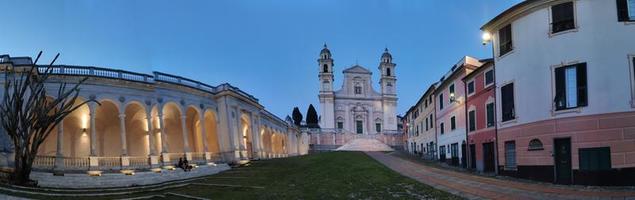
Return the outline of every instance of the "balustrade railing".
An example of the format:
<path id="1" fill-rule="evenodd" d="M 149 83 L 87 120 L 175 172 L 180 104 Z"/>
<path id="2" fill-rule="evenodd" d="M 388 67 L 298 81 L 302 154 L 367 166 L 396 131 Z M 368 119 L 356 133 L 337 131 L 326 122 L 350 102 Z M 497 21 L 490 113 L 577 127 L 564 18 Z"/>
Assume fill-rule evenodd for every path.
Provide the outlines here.
<path id="1" fill-rule="evenodd" d="M 37 155 L 34 160 L 33 163 L 33 167 L 39 169 L 51 169 L 54 167 L 55 163 L 55 156 L 47 156 Z"/>
<path id="2" fill-rule="evenodd" d="M 192 159 L 191 163 L 204 164 L 206 163 L 205 152 L 192 152 L 191 155 Z"/>
<path id="3" fill-rule="evenodd" d="M 210 162 L 218 163 L 222 162 L 222 158 L 220 153 L 218 152 L 213 152 L 215 153 L 211 153 L 211 157 L 209 161 Z"/>
<path id="4" fill-rule="evenodd" d="M 37 66 L 38 73 L 46 73 L 58 75 L 83 76 L 89 76 L 107 78 L 128 80 L 131 81 L 150 83 L 154 82 L 153 77 L 149 75 L 121 70 L 104 68 L 97 67 L 79 66 L 55 65 L 49 69 L 48 66 Z"/>
<path id="5" fill-rule="evenodd" d="M 149 157 L 145 156 L 140 156 L 136 157 L 128 157 L 129 163 L 129 167 L 134 168 L 149 168 L 150 166 L 149 161 Z"/>
<path id="6" fill-rule="evenodd" d="M 74 169 L 88 169 L 90 164 L 90 161 L 88 157 L 63 157 L 64 166 L 65 168 Z"/>
<path id="7" fill-rule="evenodd" d="M 196 89 L 211 93 L 215 93 L 215 87 L 206 84 L 201 82 L 186 78 L 178 76 L 163 73 L 159 72 L 154 72 L 154 78 L 157 82 L 158 81 L 166 82 L 180 85 Z"/>
<path id="8" fill-rule="evenodd" d="M 98 157 L 99 168 L 102 169 L 120 169 L 121 167 L 121 157 Z"/>

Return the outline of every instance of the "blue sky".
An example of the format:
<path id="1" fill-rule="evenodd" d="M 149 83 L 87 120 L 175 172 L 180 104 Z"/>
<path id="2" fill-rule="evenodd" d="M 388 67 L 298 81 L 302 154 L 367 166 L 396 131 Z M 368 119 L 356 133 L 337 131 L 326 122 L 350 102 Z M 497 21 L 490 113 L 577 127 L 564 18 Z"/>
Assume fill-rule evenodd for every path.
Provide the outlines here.
<path id="1" fill-rule="evenodd" d="M 398 113 L 402 114 L 415 103 L 428 86 L 439 78 L 465 54 L 480 58 L 491 57 L 491 49 L 481 45 L 479 27 L 498 14 L 522 0 L 406 0 L 402 1 L 356 0 L 296 1 L 267 0 L 189 1 L 66 1 L 1 1 L 0 28 L 0 53 L 15 56 L 35 56 L 40 49 L 45 52 L 44 61 L 50 60 L 55 53 L 61 53 L 59 64 L 87 65 L 115 68 L 144 73 L 159 71 L 187 77 L 213 85 L 228 82 L 256 96 L 267 109 L 281 117 L 291 113 L 293 107 L 298 105 L 304 113 L 309 104 L 319 107 L 317 96 L 319 83 L 317 76 L 318 68 L 316 60 L 324 42 L 328 43 L 335 61 L 335 88 L 341 88 L 342 70 L 357 63 L 373 71 L 375 89 L 379 90 L 377 69 L 380 55 L 385 47 L 389 48 L 396 64 L 398 103 Z"/>

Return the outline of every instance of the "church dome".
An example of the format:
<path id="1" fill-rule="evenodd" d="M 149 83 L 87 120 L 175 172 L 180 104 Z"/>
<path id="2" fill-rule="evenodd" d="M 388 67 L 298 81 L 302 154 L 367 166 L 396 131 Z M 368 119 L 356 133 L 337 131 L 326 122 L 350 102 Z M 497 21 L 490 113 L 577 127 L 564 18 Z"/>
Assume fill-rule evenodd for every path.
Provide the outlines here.
<path id="1" fill-rule="evenodd" d="M 331 53 L 329 49 L 328 49 L 326 44 L 324 44 L 324 48 L 321 50 L 320 54 L 326 54 L 330 55 Z"/>
<path id="2" fill-rule="evenodd" d="M 381 57 L 383 61 L 384 58 L 387 58 L 392 59 L 392 55 L 389 53 L 387 48 L 385 48 L 385 50 Z"/>

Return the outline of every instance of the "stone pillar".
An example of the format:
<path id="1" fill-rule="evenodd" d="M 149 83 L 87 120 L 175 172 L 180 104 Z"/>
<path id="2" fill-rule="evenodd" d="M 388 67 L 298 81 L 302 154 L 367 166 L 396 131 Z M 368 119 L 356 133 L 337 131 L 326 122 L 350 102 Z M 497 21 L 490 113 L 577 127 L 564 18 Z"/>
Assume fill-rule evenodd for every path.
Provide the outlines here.
<path id="1" fill-rule="evenodd" d="M 96 102 L 89 102 L 88 105 L 89 105 L 90 117 L 90 156 L 96 156 L 96 129 L 95 120 L 96 114 L 95 110 Z"/>
<path id="2" fill-rule="evenodd" d="M 163 115 L 162 109 L 159 108 L 158 110 L 159 124 L 161 140 L 161 153 L 166 153 L 168 152 L 167 135 L 164 124 L 165 122 Z"/>
<path id="3" fill-rule="evenodd" d="M 190 152 L 189 140 L 187 128 L 186 123 L 186 115 L 181 115 L 180 120 L 181 118 L 182 132 L 183 138 L 184 152 L 186 153 Z"/>
<path id="4" fill-rule="evenodd" d="M 147 129 L 148 130 L 147 133 L 149 141 L 149 155 L 151 156 L 155 156 L 157 152 L 156 151 L 156 142 L 155 138 L 154 133 L 152 122 L 152 116 L 149 114 L 151 113 L 146 113 Z"/>
<path id="5" fill-rule="evenodd" d="M 251 134 L 252 142 L 252 149 L 254 158 L 258 159 L 260 158 L 259 153 L 261 151 L 260 147 L 259 138 L 259 127 L 258 118 L 256 115 L 255 117 L 253 113 L 251 115 L 251 124 L 252 130 Z"/>
<path id="6" fill-rule="evenodd" d="M 206 130 L 206 124 L 207 122 L 205 120 L 205 113 L 203 110 L 200 115 L 199 119 L 201 123 L 200 124 L 201 134 L 203 142 L 203 150 L 204 152 L 208 152 L 208 140 Z"/>
<path id="7" fill-rule="evenodd" d="M 120 127 L 120 138 L 122 146 L 121 147 L 121 154 L 122 156 L 126 156 L 128 152 L 127 151 L 126 136 L 125 119 L 126 115 L 122 112 L 121 111 L 119 115 Z"/>
<path id="8" fill-rule="evenodd" d="M 57 126 L 57 137 L 56 156 L 54 165 L 54 174 L 60 174 L 55 172 L 59 171 L 63 171 L 65 166 L 64 165 L 63 145 L 64 131 L 63 126 L 64 120 L 62 120 Z"/>
<path id="9" fill-rule="evenodd" d="M 239 107 L 235 107 L 233 108 L 236 114 L 235 121 L 236 133 L 234 133 L 236 136 L 235 142 L 239 143 L 236 147 L 235 151 L 237 152 L 237 157 L 240 160 L 244 159 L 245 155 L 246 157 L 244 150 L 245 150 L 245 146 L 242 132 L 241 127 L 241 116 L 240 112 L 242 112 L 237 108 Z"/>

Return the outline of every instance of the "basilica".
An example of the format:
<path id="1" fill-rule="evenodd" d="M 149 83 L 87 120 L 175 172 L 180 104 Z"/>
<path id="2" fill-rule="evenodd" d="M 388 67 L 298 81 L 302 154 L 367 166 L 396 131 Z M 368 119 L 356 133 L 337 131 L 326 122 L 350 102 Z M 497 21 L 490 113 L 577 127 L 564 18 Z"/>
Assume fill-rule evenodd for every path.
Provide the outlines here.
<path id="1" fill-rule="evenodd" d="M 333 89 L 334 73 L 334 60 L 330 51 L 325 44 L 320 53 L 318 61 L 319 67 L 319 74 L 318 75 L 320 83 L 319 98 L 321 114 L 320 121 L 320 126 L 323 132 L 346 133 L 358 135 L 368 135 L 391 134 L 397 132 L 396 106 L 397 106 L 395 66 L 397 65 L 392 62 L 392 56 L 386 48 L 381 56 L 380 62 L 378 68 L 381 74 L 379 82 L 380 86 L 380 92 L 376 91 L 373 87 L 372 78 L 372 72 L 366 68 L 356 64 L 343 70 L 343 83 L 341 88 L 337 90 Z"/>

